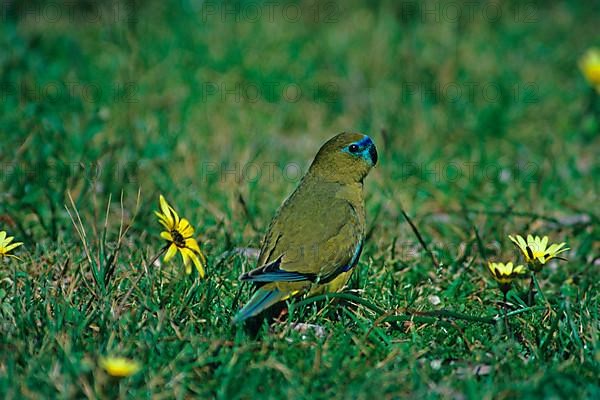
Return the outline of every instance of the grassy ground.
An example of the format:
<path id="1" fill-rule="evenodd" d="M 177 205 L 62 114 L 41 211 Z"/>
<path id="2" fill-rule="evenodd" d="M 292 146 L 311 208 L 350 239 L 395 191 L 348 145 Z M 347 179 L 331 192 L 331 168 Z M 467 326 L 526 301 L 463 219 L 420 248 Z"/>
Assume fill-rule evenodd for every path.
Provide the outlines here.
<path id="1" fill-rule="evenodd" d="M 577 59 L 587 47 L 600 44 L 597 25 L 600 9 L 585 2 L 426 2 L 367 2 L 229 3 L 182 0 L 175 2 L 72 3 L 5 2 L 1 25 L 0 226 L 25 244 L 14 253 L 23 260 L 3 259 L 0 271 L 0 398 L 255 398 L 399 398 L 600 398 L 600 374 L 598 266 L 600 152 L 598 111 L 591 102 L 592 95 L 577 67 Z M 289 323 L 263 324 L 256 334 L 230 326 L 231 316 L 250 293 L 237 282 L 237 275 L 255 265 L 244 249 L 257 248 L 275 209 L 296 184 L 322 142 L 346 128 L 370 133 L 379 148 L 380 163 L 366 181 L 369 239 L 346 293 L 363 301 L 329 300 L 294 307 L 292 320 L 322 326 L 325 335 L 297 332 Z M 502 297 L 485 267 L 488 260 L 519 261 L 507 234 L 538 233 L 569 245 L 568 262 L 553 262 L 538 276 L 549 305 L 537 297 L 538 308 L 525 308 L 512 296 L 511 333 L 499 322 L 440 317 L 446 310 L 484 318 L 501 316 Z M 209 262 L 205 281 L 185 274 L 179 262 L 147 264 L 163 245 L 154 216 L 160 192 L 194 224 Z M 106 375 L 97 362 L 104 355 L 124 355 L 142 362 L 141 372 L 119 381 Z M 409 214 L 436 261 L 423 248 L 401 213 Z M 77 210 L 86 236 L 83 243 L 69 216 Z M 518 295 L 526 291 L 526 280 L 511 293 Z"/>

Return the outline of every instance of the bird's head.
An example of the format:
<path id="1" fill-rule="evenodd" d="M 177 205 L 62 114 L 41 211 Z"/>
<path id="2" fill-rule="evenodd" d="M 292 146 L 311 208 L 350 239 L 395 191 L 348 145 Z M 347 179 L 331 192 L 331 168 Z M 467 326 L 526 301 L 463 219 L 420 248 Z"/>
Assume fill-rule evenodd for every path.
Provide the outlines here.
<path id="1" fill-rule="evenodd" d="M 369 136 L 359 133 L 351 133 L 345 132 L 337 135 L 330 139 L 321 147 L 314 160 L 309 170 L 310 173 L 327 180 L 339 181 L 344 183 L 361 182 L 376 164 L 378 159 L 377 151 L 374 143 Z"/>

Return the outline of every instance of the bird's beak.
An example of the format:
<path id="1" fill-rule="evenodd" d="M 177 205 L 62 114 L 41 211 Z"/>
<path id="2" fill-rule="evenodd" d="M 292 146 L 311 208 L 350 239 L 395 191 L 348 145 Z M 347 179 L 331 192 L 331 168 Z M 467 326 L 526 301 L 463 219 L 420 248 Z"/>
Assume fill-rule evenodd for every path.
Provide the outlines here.
<path id="1" fill-rule="evenodd" d="M 374 144 L 370 144 L 372 145 L 369 148 L 369 153 L 372 163 L 373 167 L 374 166 L 377 164 L 378 158 L 378 154 L 376 148 Z"/>

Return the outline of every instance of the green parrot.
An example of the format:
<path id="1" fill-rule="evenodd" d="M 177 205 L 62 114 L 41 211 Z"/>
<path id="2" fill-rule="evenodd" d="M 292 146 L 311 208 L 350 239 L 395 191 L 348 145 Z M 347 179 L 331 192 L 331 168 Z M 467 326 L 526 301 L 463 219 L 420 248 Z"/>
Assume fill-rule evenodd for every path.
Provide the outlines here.
<path id="1" fill-rule="evenodd" d="M 376 165 L 378 157 L 376 147 L 370 137 L 359 133 L 348 133 L 344 132 L 333 137 L 322 146 L 307 172 L 296 189 L 279 208 L 269 227 L 262 244 L 256 268 L 240 276 L 239 280 L 252 282 L 256 289 L 250 301 L 235 315 L 233 322 L 238 323 L 258 314 L 275 304 L 291 297 L 305 293 L 313 294 L 338 291 L 345 285 L 358 262 L 363 246 L 366 230 L 363 182 L 371 169 Z"/>

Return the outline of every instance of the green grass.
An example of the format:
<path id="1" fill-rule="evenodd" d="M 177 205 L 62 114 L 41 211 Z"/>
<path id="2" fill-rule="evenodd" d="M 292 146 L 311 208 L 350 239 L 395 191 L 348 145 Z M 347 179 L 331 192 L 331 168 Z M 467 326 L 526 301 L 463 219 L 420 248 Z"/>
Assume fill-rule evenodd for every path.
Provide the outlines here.
<path id="1" fill-rule="evenodd" d="M 238 15 L 209 13 L 200 1 L 182 0 L 169 5 L 157 2 L 74 5 L 58 2 L 61 18 L 41 2 L 17 2 L 6 7 L 0 30 L 0 110 L 0 227 L 26 244 L 15 252 L 22 260 L 3 259 L 0 268 L 0 397 L 5 398 L 372 398 L 599 398 L 600 390 L 598 259 L 599 250 L 600 111 L 576 65 L 585 48 L 600 45 L 597 29 L 600 8 L 579 2 L 500 2 L 501 18 L 482 17 L 488 2 L 429 2 L 435 14 L 426 14 L 412 2 L 302 2 L 300 22 L 281 16 L 287 1 L 274 8 L 272 20 L 262 3 L 241 2 Z M 261 324 L 256 333 L 230 326 L 230 319 L 250 292 L 236 280 L 241 272 L 254 267 L 254 260 L 234 249 L 257 248 L 272 216 L 326 138 L 349 128 L 371 134 L 378 147 L 381 161 L 366 181 L 369 238 L 357 269 L 343 298 L 295 304 L 291 321 L 320 325 L 326 335 L 297 332 L 290 323 Z M 534 233 L 569 243 L 568 262 L 553 262 L 538 276 L 549 306 L 524 309 L 515 298 L 527 291 L 525 280 L 511 292 L 511 332 L 489 319 L 501 316 L 501 294 L 485 268 L 488 260 L 517 261 L 517 253 L 506 235 Z M 163 245 L 154 216 L 160 192 L 194 224 L 209 262 L 206 281 L 186 275 L 180 263 L 147 265 Z M 143 363 L 140 373 L 120 381 L 109 378 L 98 365 L 99 356 L 126 355 Z M 437 267 L 401 214 L 407 212 L 437 261 Z M 83 243 L 68 213 L 78 212 L 86 235 Z M 474 13 L 452 22 L 451 4 Z M 262 16 L 252 21 L 252 5 L 262 7 Z"/>

